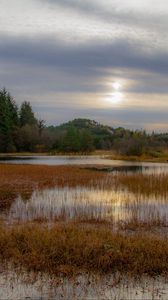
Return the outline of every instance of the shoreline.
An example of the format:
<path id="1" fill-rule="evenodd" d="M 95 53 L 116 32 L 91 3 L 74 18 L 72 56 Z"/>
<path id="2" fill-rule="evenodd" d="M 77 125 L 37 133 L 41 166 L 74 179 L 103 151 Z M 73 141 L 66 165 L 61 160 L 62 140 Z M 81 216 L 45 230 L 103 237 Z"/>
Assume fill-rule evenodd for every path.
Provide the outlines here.
<path id="1" fill-rule="evenodd" d="M 103 159 L 116 160 L 126 161 L 135 162 L 143 162 L 162 163 L 168 163 L 168 154 L 158 157 L 154 157 L 146 155 L 140 156 L 124 156 L 117 154 L 112 153 L 114 152 L 108 151 L 94 151 L 96 152 L 88 153 L 35 153 L 28 152 L 4 153 L 0 153 L 0 158 L 4 158 L 21 157 L 37 157 L 35 156 L 42 157 L 48 156 L 53 157 L 64 157 L 68 156 L 73 157 L 84 157 L 88 156 L 93 157 L 95 156 L 105 158 Z"/>

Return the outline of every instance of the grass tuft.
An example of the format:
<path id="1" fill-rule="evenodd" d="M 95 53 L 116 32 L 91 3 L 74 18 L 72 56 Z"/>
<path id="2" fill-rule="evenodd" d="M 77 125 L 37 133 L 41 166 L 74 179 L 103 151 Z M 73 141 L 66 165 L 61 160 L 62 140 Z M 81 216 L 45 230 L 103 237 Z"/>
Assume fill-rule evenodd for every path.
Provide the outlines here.
<path id="1" fill-rule="evenodd" d="M 1 227 L 0 234 L 0 247 L 1 251 L 0 256 L 1 261 L 5 259 L 12 262 L 16 265 L 21 265 L 25 267 L 29 270 L 46 272 L 58 274 L 62 272 L 68 275 L 72 275 L 75 270 L 81 270 L 104 273 L 115 272 L 117 271 L 132 274 L 140 274 L 157 275 L 168 272 L 168 245 L 167 240 L 140 235 L 136 236 L 127 236 L 113 232 L 109 229 L 105 228 L 81 227 L 76 224 L 56 225 L 51 228 L 43 227 L 37 224 L 31 225 L 27 225 L 10 228 Z"/>

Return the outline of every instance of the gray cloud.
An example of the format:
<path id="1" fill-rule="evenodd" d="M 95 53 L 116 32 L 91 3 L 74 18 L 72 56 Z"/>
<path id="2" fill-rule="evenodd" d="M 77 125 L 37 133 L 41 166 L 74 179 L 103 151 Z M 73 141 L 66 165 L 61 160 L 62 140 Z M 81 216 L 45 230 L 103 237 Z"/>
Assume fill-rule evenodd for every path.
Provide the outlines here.
<path id="1" fill-rule="evenodd" d="M 96 74 L 100 69 L 123 68 L 130 68 L 149 71 L 152 72 L 166 74 L 168 73 L 168 52 L 159 52 L 147 53 L 137 44 L 130 43 L 123 39 L 105 44 L 96 42 L 88 45 L 78 46 L 68 45 L 60 41 L 59 39 L 55 42 L 49 39 L 42 38 L 39 40 L 20 38 L 3 38 L 1 35 L 0 54 L 0 59 L 2 60 L 19 62 L 26 64 L 49 66 L 55 68 L 70 69 L 86 75 L 88 70 L 89 74 L 93 72 Z"/>
<path id="2" fill-rule="evenodd" d="M 13 90 L 15 86 L 20 95 L 20 89 L 29 97 L 34 94 L 39 95 L 40 99 L 40 93 L 48 94 L 48 99 L 55 92 L 55 99 L 61 99 L 65 96 L 65 102 L 62 107 L 69 105 L 69 93 L 77 94 L 84 93 L 88 93 L 105 95 L 111 92 L 106 84 L 108 79 L 117 77 L 134 81 L 131 85 L 125 88 L 125 92 L 137 94 L 167 94 L 168 92 L 166 76 L 168 72 L 168 57 L 167 53 L 156 53 L 150 56 L 144 53 L 144 51 L 136 45 L 128 43 L 126 40 L 123 40 L 109 44 L 95 43 L 83 46 L 70 46 L 58 40 L 55 42 L 48 38 L 37 40 L 30 39 L 5 37 L 1 36 L 0 53 L 0 63 L 1 67 L 0 74 L 0 86 L 5 85 Z M 63 100 L 56 100 L 56 104 L 57 103 Z M 63 97 L 57 96 L 62 93 Z"/>
<path id="3" fill-rule="evenodd" d="M 59 123 L 75 117 L 86 117 L 114 125 L 120 125 L 128 127 L 141 127 L 154 128 L 151 126 L 166 128 L 168 106 L 166 97 L 168 93 L 168 64 L 167 37 L 163 39 L 164 31 L 168 24 L 166 11 L 158 14 L 152 9 L 143 13 L 129 8 L 119 9 L 123 6 L 116 1 L 104 1 L 56 0 L 35 0 L 43 6 L 43 12 L 39 21 L 44 20 L 50 29 L 54 25 L 53 36 L 42 26 L 38 32 L 37 28 L 39 23 L 35 22 L 38 14 L 38 5 L 36 9 L 36 13 L 30 23 L 34 21 L 29 32 L 27 22 L 22 32 L 23 36 L 16 34 L 17 25 L 14 32 L 8 21 L 8 31 L 0 32 L 0 87 L 6 86 L 16 98 L 20 102 L 26 99 L 30 100 L 38 113 L 50 123 Z M 72 29 L 64 30 L 64 23 L 60 24 L 60 36 L 57 30 L 58 21 L 54 24 L 54 12 L 52 16 L 52 24 L 47 17 L 51 15 L 49 9 L 45 16 L 45 7 L 51 4 L 51 9 L 57 11 L 59 17 L 59 9 L 62 13 L 60 19 L 63 22 L 64 11 L 76 12 L 67 14 L 70 25 L 72 16 L 76 17 L 77 26 L 81 16 L 85 16 L 82 20 L 80 30 L 76 33 L 79 40 L 72 39 Z M 110 99 L 112 92 L 112 83 L 117 80 L 127 82 L 121 91 L 128 97 L 128 106 L 123 102 L 120 108 L 114 105 L 107 104 L 105 98 L 108 94 Z M 95 22 L 95 27 L 92 32 L 94 38 L 86 40 L 85 30 L 89 32 L 89 27 L 85 28 L 86 18 L 96 18 L 99 22 Z M 113 35 L 108 36 L 108 32 L 111 28 L 115 33 L 115 23 L 122 27 L 119 36 Z M 107 35 L 99 34 L 105 23 L 111 23 L 107 31 Z M 134 37 L 127 32 L 129 26 L 136 33 Z M 144 35 L 149 35 L 149 40 L 144 40 Z M 156 48 L 150 41 L 156 41 Z M 29 11 L 33 10 L 33 0 Z M 24 21 L 20 18 L 18 23 Z M 137 28 L 140 32 L 138 37 Z"/>
<path id="4" fill-rule="evenodd" d="M 128 4 L 128 9 L 122 9 L 121 3 L 119 4 L 115 1 L 108 1 L 105 3 L 101 1 L 97 1 L 93 0 L 92 1 L 84 0 L 86 1 L 80 0 L 47 0 L 49 4 L 71 9 L 72 10 L 76 10 L 79 14 L 83 13 L 91 17 L 95 17 L 105 22 L 113 23 L 115 22 L 119 24 L 130 25 L 134 25 L 134 31 L 138 27 L 146 28 L 147 27 L 159 31 L 167 28 L 168 23 L 167 18 L 167 13 L 164 9 L 159 14 L 159 11 L 154 12 L 151 4 L 149 11 L 144 12 L 136 10 L 132 10 Z M 46 0 L 39 0 L 42 4 L 46 3 Z M 142 1 L 142 6 L 144 4 Z"/>

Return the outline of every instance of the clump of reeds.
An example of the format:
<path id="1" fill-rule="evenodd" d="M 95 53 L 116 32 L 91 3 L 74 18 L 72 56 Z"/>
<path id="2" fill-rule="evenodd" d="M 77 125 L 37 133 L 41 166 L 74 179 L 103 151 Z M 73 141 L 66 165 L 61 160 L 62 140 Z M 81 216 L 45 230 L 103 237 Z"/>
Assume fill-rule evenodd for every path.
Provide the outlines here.
<path id="1" fill-rule="evenodd" d="M 140 235 L 132 236 L 126 236 L 112 231 L 111 229 L 80 226 L 74 224 L 60 225 L 56 225 L 50 228 L 34 224 L 15 227 L 1 227 L 0 234 L 0 259 L 10 261 L 16 265 L 20 265 L 25 267 L 29 270 L 47 272 L 58 274 L 61 272 L 65 275 L 73 274 L 77 270 L 94 271 L 104 273 L 119 271 L 123 273 L 140 274 L 145 274 L 154 275 L 168 272 L 168 244 L 166 239 L 162 239 Z"/>
<path id="2" fill-rule="evenodd" d="M 101 184 L 102 179 L 106 177 L 106 174 L 102 172 L 98 172 L 91 170 L 85 170 L 84 168 L 69 166 L 54 166 L 32 165 L 0 165 L 0 208 L 8 208 L 17 195 L 21 195 L 25 200 L 31 196 L 33 190 L 38 189 L 51 188 L 56 186 L 59 187 L 63 187 L 67 186 L 71 187 L 80 186 L 96 186 Z"/>
<path id="3" fill-rule="evenodd" d="M 168 175 L 167 173 L 163 173 L 157 174 L 156 173 L 152 174 L 127 174 L 121 173 L 115 176 L 115 182 L 116 186 L 117 184 L 128 189 L 128 191 L 138 194 L 145 195 L 166 196 L 168 192 Z"/>
<path id="4" fill-rule="evenodd" d="M 125 230 L 137 231 L 138 230 L 150 230 L 156 228 L 161 228 L 166 227 L 168 226 L 167 222 L 165 218 L 159 218 L 161 217 L 155 218 L 144 219 L 140 219 L 137 217 L 133 217 L 127 220 L 118 222 L 118 229 Z"/>
<path id="5" fill-rule="evenodd" d="M 102 172 L 98 172 L 75 166 L 57 166 L 35 165 L 0 165 L 0 175 L 1 173 L 0 181 L 0 185 L 4 184 L 4 183 L 8 184 L 12 184 L 19 187 L 24 186 L 31 185 L 31 187 L 36 188 L 50 187 L 57 186 L 61 187 L 68 186 L 73 187 L 78 185 L 83 186 L 89 186 L 94 184 L 96 185 L 102 179 L 107 175 Z"/>
<path id="6" fill-rule="evenodd" d="M 128 174 L 120 173 L 118 174 L 108 173 L 101 171 L 97 171 L 93 169 L 88 169 L 77 166 L 54 166 L 32 165 L 0 165 L 0 189 L 5 189 L 5 191 L 13 191 L 16 193 L 22 193 L 26 196 L 28 194 L 33 190 L 38 188 L 40 189 L 54 187 L 54 186 L 61 187 L 69 186 L 70 187 L 82 186 L 86 187 L 98 187 L 102 189 L 109 189 L 118 190 L 122 188 L 130 191 L 130 192 L 148 195 L 155 194 L 156 196 L 160 195 L 165 196 L 168 192 L 168 174 L 164 173 L 160 174 Z"/>
<path id="7" fill-rule="evenodd" d="M 13 200 L 20 194 L 22 202 L 19 202 L 17 211 L 20 213 L 14 216 L 24 220 L 42 219 L 66 221 L 68 219 L 82 219 L 83 223 L 93 220 L 99 222 L 103 222 L 108 219 L 117 221 L 117 213 L 119 220 L 127 218 L 126 227 L 138 225 L 137 227 L 150 226 L 157 224 L 162 227 L 165 222 L 164 218 L 160 215 L 159 219 L 156 220 L 156 214 L 149 219 L 153 210 L 152 205 L 159 211 L 163 201 L 163 208 L 166 207 L 168 188 L 168 174 L 128 174 L 120 173 L 116 174 L 86 169 L 79 166 L 51 166 L 29 165 L 0 165 L 0 209 L 9 208 Z M 60 201 L 59 194 L 51 199 L 46 194 L 43 202 L 34 198 L 32 192 L 54 187 L 61 188 L 67 187 L 66 205 L 60 206 Z M 98 196 L 94 196 L 95 200 L 86 201 L 88 196 L 84 193 L 82 194 L 85 198 L 81 201 L 81 197 L 78 197 L 78 193 L 73 195 L 72 205 L 68 206 L 70 195 L 70 188 L 77 189 L 83 187 L 84 191 L 87 187 L 92 192 L 102 194 L 102 199 L 98 202 Z M 131 218 L 136 209 L 137 214 L 136 218 Z M 120 203 L 120 207 L 115 209 L 115 203 Z M 107 193 L 107 202 L 103 194 Z M 32 198 L 28 203 L 27 201 L 32 194 Z M 118 200 L 116 200 L 115 192 L 118 196 Z M 150 198 L 153 204 L 148 203 Z M 113 191 L 115 195 L 110 195 Z M 15 206 L 18 204 L 16 200 Z M 145 219 L 144 214 L 143 209 L 145 212 Z"/>

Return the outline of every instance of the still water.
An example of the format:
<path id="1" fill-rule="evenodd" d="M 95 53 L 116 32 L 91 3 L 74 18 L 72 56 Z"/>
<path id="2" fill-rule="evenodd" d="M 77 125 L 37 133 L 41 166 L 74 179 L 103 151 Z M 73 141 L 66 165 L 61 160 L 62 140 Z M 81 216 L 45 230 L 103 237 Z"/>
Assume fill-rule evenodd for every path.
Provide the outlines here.
<path id="1" fill-rule="evenodd" d="M 29 273 L 23 272 L 19 273 L 14 271 L 8 270 L 0 273 L 0 299 L 5 300 L 10 300 L 14 299 L 19 300 L 24 300 L 28 299 L 37 300 L 61 300 L 59 299 L 69 300 L 129 300 L 168 300 L 168 284 L 167 279 L 163 277 L 149 278 L 145 276 L 140 279 L 134 279 L 123 276 L 121 278 L 120 274 L 112 275 L 101 277 L 97 275 L 92 275 L 84 274 L 80 275 L 76 278 L 68 280 L 67 278 L 53 278 L 43 274 L 36 275 L 33 272 Z"/>
<path id="2" fill-rule="evenodd" d="M 19 195 L 12 204 L 9 210 L 5 212 L 5 215 L 0 215 L 6 220 L 8 224 L 16 221 L 23 222 L 32 221 L 40 219 L 50 222 L 61 220 L 78 220 L 91 221 L 89 220 L 101 221 L 106 220 L 111 222 L 117 226 L 119 222 L 127 222 L 136 218 L 138 220 L 142 222 L 159 221 L 163 223 L 167 227 L 168 213 L 168 204 L 167 197 L 156 197 L 153 195 L 145 196 L 138 193 L 134 194 L 125 190 L 117 189 L 118 190 L 90 187 L 77 187 L 73 188 L 66 187 L 62 188 L 45 189 L 41 191 L 37 190 L 33 192 L 30 198 L 25 200 Z"/>
<path id="3" fill-rule="evenodd" d="M 55 166 L 60 165 L 85 165 L 89 166 L 94 165 L 105 167 L 108 167 L 107 171 L 116 172 L 114 171 L 121 172 L 129 172 L 150 173 L 148 174 L 155 173 L 160 173 L 164 172 L 168 173 L 168 163 L 162 163 L 142 162 L 126 161 L 118 160 L 114 160 L 101 156 L 17 156 L 13 157 L 5 156 L 0 156 L 0 164 L 21 164 L 44 165 L 51 165 Z"/>

